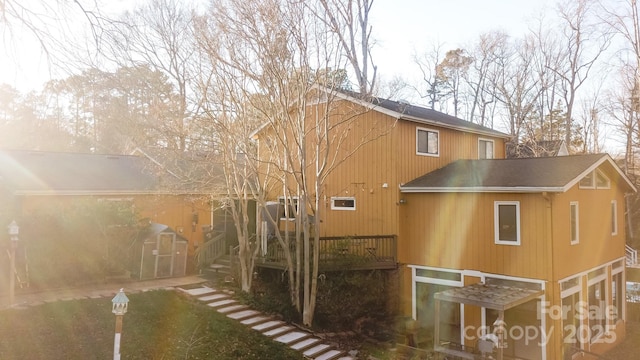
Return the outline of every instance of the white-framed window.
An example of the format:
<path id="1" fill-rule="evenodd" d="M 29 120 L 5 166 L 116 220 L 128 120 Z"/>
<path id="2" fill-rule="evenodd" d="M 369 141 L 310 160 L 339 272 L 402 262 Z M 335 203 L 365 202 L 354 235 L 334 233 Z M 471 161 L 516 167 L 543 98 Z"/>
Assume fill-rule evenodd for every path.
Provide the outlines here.
<path id="1" fill-rule="evenodd" d="M 298 204 L 299 200 L 297 196 L 284 198 L 286 197 L 282 196 L 278 198 L 279 202 L 279 212 L 280 219 L 295 219 L 298 211 Z"/>
<path id="2" fill-rule="evenodd" d="M 495 241 L 496 244 L 509 245 L 520 245 L 521 240 L 520 235 L 520 205 L 519 201 L 494 201 L 494 219 Z"/>
<path id="3" fill-rule="evenodd" d="M 610 180 L 601 170 L 597 169 L 584 176 L 579 183 L 579 187 L 583 189 L 610 189 Z"/>
<path id="4" fill-rule="evenodd" d="M 356 199 L 353 197 L 331 197 L 331 209 L 334 210 L 346 210 L 355 211 L 356 209 Z"/>
<path id="5" fill-rule="evenodd" d="M 611 320 L 613 325 L 619 320 L 625 320 L 625 298 L 624 265 L 623 260 L 616 262 L 612 264 L 611 288 L 612 294 L 612 304 L 614 308 L 614 315 Z"/>
<path id="6" fill-rule="evenodd" d="M 607 269 L 605 266 L 588 273 L 588 306 L 590 313 L 593 312 L 593 317 L 591 314 L 588 318 L 589 327 L 590 327 L 591 342 L 594 343 L 604 334 L 606 328 L 607 306 L 607 291 L 606 287 Z"/>
<path id="7" fill-rule="evenodd" d="M 611 235 L 615 236 L 616 235 L 618 234 L 618 222 L 617 201 L 612 199 L 611 204 Z"/>
<path id="8" fill-rule="evenodd" d="M 579 243 L 579 202 L 570 202 L 570 240 L 572 246 Z"/>
<path id="9" fill-rule="evenodd" d="M 570 279 L 560 282 L 561 294 L 561 304 L 563 309 L 568 309 L 568 311 L 564 312 L 562 318 L 563 339 L 565 339 L 563 346 L 564 348 L 565 359 L 572 359 L 573 355 L 578 353 L 580 349 L 584 348 L 584 344 L 580 341 L 584 338 L 582 337 L 579 330 L 582 328 L 581 319 L 576 310 L 581 300 L 581 293 L 582 283 L 581 276 L 577 276 Z"/>
<path id="10" fill-rule="evenodd" d="M 433 156 L 439 156 L 439 131 L 430 129 L 422 128 L 416 128 L 416 154 L 420 155 Z"/>
<path id="11" fill-rule="evenodd" d="M 485 139 L 480 138 L 479 140 L 478 138 L 478 159 L 494 159 L 495 155 L 494 154 L 494 142 L 493 140 Z"/>

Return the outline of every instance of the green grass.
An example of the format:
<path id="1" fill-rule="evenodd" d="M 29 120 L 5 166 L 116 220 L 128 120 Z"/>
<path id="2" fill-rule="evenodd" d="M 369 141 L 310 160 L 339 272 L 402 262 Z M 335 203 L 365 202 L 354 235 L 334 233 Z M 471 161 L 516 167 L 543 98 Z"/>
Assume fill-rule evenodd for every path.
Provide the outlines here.
<path id="1" fill-rule="evenodd" d="M 145 293 L 128 295 L 130 300 L 128 312 L 124 317 L 121 345 L 122 359 L 284 359 L 302 359 L 301 355 L 202 304 L 196 302 L 174 291 L 153 291 Z M 111 298 L 63 301 L 31 307 L 25 310 L 16 309 L 0 311 L 0 359 L 6 360 L 17 359 L 113 359 L 113 342 L 116 317 L 111 312 Z"/>

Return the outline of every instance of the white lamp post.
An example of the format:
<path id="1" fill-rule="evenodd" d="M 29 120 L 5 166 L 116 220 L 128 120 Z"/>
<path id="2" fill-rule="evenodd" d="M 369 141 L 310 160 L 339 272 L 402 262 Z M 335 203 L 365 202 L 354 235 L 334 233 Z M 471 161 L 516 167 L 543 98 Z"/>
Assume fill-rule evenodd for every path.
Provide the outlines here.
<path id="1" fill-rule="evenodd" d="M 13 306 L 14 302 L 15 292 L 15 258 L 18 240 L 19 231 L 19 227 L 14 219 L 8 226 L 8 232 L 10 236 L 11 248 L 10 268 L 9 281 L 9 307 Z"/>
<path id="2" fill-rule="evenodd" d="M 120 344 L 122 329 L 122 325 L 123 315 L 127 312 L 128 304 L 129 300 L 122 289 L 115 295 L 115 296 L 112 300 L 113 305 L 112 307 L 112 311 L 116 316 L 116 324 L 114 342 L 114 353 L 113 360 L 120 360 Z"/>

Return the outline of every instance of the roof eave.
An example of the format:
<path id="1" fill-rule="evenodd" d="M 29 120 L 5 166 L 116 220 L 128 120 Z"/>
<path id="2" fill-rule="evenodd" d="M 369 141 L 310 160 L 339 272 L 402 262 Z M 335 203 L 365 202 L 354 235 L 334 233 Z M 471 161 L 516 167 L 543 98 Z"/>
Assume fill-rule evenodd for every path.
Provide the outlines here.
<path id="1" fill-rule="evenodd" d="M 400 188 L 401 193 L 532 193 L 555 192 L 563 192 L 566 190 L 562 187 L 401 187 Z"/>
<path id="2" fill-rule="evenodd" d="M 512 138 L 511 135 L 502 133 L 494 130 L 492 131 L 485 131 L 478 129 L 474 129 L 467 127 L 461 126 L 457 126 L 440 122 L 433 120 L 420 118 L 399 113 L 395 113 L 398 115 L 398 119 L 426 124 L 454 130 L 463 131 L 468 133 L 472 133 L 487 136 L 496 137 L 506 139 Z M 389 110 L 387 111 L 394 112 Z"/>

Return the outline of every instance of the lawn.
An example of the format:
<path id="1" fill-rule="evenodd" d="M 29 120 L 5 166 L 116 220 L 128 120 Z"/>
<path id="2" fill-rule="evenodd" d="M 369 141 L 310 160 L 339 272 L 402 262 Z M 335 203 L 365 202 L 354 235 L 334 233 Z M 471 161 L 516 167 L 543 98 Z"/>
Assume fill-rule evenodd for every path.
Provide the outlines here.
<path id="1" fill-rule="evenodd" d="M 301 359 L 301 355 L 202 304 L 196 302 L 174 291 L 163 290 L 129 295 L 129 309 L 123 320 L 121 351 L 123 360 L 139 359 Z M 113 359 L 113 342 L 116 317 L 111 312 L 111 298 L 62 301 L 36 306 L 23 310 L 16 309 L 0 311 L 0 360 L 18 359 Z"/>

